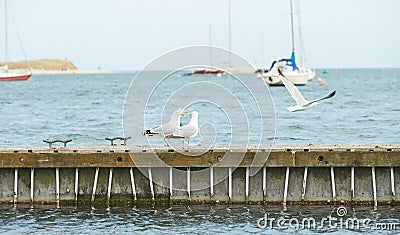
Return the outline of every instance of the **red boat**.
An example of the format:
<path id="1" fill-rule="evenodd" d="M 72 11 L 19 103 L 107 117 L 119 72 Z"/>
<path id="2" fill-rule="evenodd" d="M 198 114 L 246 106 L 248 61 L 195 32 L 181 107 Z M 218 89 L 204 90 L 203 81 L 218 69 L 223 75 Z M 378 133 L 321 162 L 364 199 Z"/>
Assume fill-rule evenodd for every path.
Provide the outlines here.
<path id="1" fill-rule="evenodd" d="M 14 73 L 0 73 L 0 81 L 17 81 L 28 80 L 31 76 L 33 74 L 29 73 L 20 73 L 22 74 Z"/>
<path id="2" fill-rule="evenodd" d="M 15 81 L 28 80 L 31 76 L 32 75 L 30 71 L 9 71 L 7 65 L 0 67 L 0 81 Z"/>
<path id="3" fill-rule="evenodd" d="M 214 69 L 197 69 L 190 73 L 184 75 L 206 75 L 211 74 L 220 76 L 226 73 L 225 72 L 224 70 Z"/>
<path id="4" fill-rule="evenodd" d="M 203 69 L 199 70 L 196 70 L 192 73 L 195 74 L 224 74 L 225 72 L 226 71 L 215 69 Z"/>
<path id="5" fill-rule="evenodd" d="M 3 64 L 5 65 L 0 66 L 0 81 L 15 81 L 28 80 L 31 76 L 32 75 L 30 71 L 24 70 L 9 70 L 8 68 L 8 64 Z M 4 29 L 5 35 L 5 60 L 7 63 L 8 59 L 8 43 L 7 45 L 8 39 L 7 31 L 8 26 L 7 21 L 7 0 L 4 1 L 5 23 L 5 31 Z"/>

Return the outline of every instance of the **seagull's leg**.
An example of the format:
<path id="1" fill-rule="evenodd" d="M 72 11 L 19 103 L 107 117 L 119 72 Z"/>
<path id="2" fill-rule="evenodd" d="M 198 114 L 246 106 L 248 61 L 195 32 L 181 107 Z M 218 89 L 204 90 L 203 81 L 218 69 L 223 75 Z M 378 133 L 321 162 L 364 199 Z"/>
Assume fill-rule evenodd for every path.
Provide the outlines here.
<path id="1" fill-rule="evenodd" d="M 188 151 L 190 148 L 190 136 L 188 139 Z"/>
<path id="2" fill-rule="evenodd" d="M 184 150 L 184 138 L 182 138 L 182 147 Z"/>

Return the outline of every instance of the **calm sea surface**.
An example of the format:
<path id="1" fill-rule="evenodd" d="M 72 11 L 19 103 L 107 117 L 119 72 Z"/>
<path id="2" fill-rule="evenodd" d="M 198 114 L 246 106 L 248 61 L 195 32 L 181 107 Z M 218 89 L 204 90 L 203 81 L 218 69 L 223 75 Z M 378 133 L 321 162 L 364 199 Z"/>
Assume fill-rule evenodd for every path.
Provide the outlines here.
<path id="1" fill-rule="evenodd" d="M 278 206 L 209 206 L 181 206 L 146 208 L 78 208 L 69 207 L 59 208 L 40 206 L 34 208 L 5 206 L 0 206 L 0 233 L 21 234 L 92 234 L 96 233 L 107 234 L 240 234 L 252 233 L 261 234 L 286 234 L 290 233 L 303 234 L 319 234 L 323 233 L 338 234 L 357 234 L 363 232 L 378 234 L 394 234 L 400 232 L 400 212 L 398 208 L 380 208 L 376 211 L 369 208 L 347 208 L 347 214 L 342 217 L 337 216 L 336 208 L 329 206 L 312 206 L 302 207 L 294 206 L 284 209 Z M 313 221 L 309 225 L 308 220 Z"/>
<path id="2" fill-rule="evenodd" d="M 122 119 L 123 107 L 126 94 L 135 74 L 115 74 L 85 75 L 34 75 L 30 80 L 23 82 L 0 82 L 0 131 L 0 146 L 39 146 L 44 144 L 41 140 L 58 138 L 65 139 L 73 139 L 72 145 L 105 145 L 110 144 L 103 138 L 123 135 Z M 317 98 L 336 90 L 336 96 L 307 111 L 291 113 L 285 108 L 296 104 L 284 87 L 269 87 L 276 111 L 275 123 L 276 127 L 275 144 L 319 144 L 400 143 L 400 97 L 399 93 L 400 85 L 400 69 L 352 69 L 339 72 L 332 70 L 327 75 L 318 70 L 316 74 L 328 83 L 322 87 L 316 79 L 299 88 L 306 98 L 311 99 Z M 164 97 L 153 98 L 148 105 L 148 109 L 155 108 Z M 226 138 L 222 137 L 216 139 L 216 145 L 226 145 Z M 221 117 L 221 132 L 229 128 Z M 144 145 L 140 139 L 135 138 L 131 144 Z M 159 120 L 149 121 L 148 127 L 159 124 Z M 209 116 L 200 110 L 200 121 Z M 257 121 L 255 117 L 249 116 L 249 122 Z M 189 77 L 181 77 L 175 80 L 181 79 L 197 79 Z M 211 77 L 210 80 L 221 79 Z M 230 137 L 228 132 L 225 137 Z"/>
<path id="3" fill-rule="evenodd" d="M 98 233 L 201 233 L 281 233 L 296 232 L 302 234 L 327 232 L 335 234 L 354 233 L 365 231 L 380 234 L 394 231 L 376 229 L 378 223 L 396 224 L 397 231 L 400 230 L 400 213 L 398 208 L 380 208 L 376 211 L 369 208 L 347 208 L 348 215 L 360 219 L 370 219 L 372 228 L 359 228 L 330 227 L 320 220 L 337 214 L 335 208 L 327 206 L 288 207 L 286 211 L 282 207 L 244 206 L 191 206 L 175 206 L 171 208 L 85 208 L 23 207 L 1 206 L 0 211 L 0 233 L 79 233 L 83 234 Z M 0 82 L 0 146 L 44 146 L 43 139 L 73 139 L 72 145 L 109 145 L 103 138 L 123 135 L 122 116 L 125 97 L 135 73 L 130 74 L 68 75 L 34 75 L 30 80 L 23 82 Z M 352 69 L 339 71 L 329 70 L 329 75 L 317 70 L 317 75 L 328 83 L 322 87 L 316 79 L 299 88 L 307 99 L 319 98 L 333 90 L 337 91 L 336 96 L 307 111 L 292 113 L 287 110 L 286 106 L 293 106 L 294 102 L 284 87 L 269 87 L 274 102 L 276 131 L 275 144 L 379 144 L 400 143 L 400 69 Z M 281 218 L 292 219 L 292 225 L 303 218 L 314 217 L 318 225 L 322 225 L 320 229 L 277 228 L 275 223 L 273 227 L 259 228 L 256 223 L 266 214 L 277 220 Z M 216 145 L 227 145 L 226 138 L 230 133 L 223 128 L 229 129 L 226 122 L 215 123 L 223 135 L 215 139 Z M 149 104 L 150 113 L 164 97 L 154 97 Z M 213 115 L 202 115 L 208 107 L 198 107 L 201 121 Z M 143 144 L 142 140 L 134 139 L 131 144 Z M 258 121 L 252 117 L 248 117 L 250 123 Z M 200 144 L 199 140 L 193 140 L 194 144 Z M 156 116 L 153 123 L 158 125 Z"/>

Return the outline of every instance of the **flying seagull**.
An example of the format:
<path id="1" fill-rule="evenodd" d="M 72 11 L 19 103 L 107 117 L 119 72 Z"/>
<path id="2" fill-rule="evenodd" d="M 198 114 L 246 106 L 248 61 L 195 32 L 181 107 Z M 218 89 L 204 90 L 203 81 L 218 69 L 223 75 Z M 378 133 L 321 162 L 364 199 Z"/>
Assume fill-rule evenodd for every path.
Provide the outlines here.
<path id="1" fill-rule="evenodd" d="M 318 101 L 320 101 L 326 99 L 331 98 L 335 95 L 336 91 L 334 91 L 328 95 L 322 98 L 317 99 L 310 101 L 306 100 L 295 85 L 288 80 L 287 79 L 283 74 L 280 68 L 278 68 L 278 71 L 281 77 L 281 79 L 286 88 L 290 93 L 294 100 L 296 101 L 297 105 L 291 107 L 287 107 L 288 110 L 292 112 L 305 110 L 310 108 L 316 105 L 318 105 Z"/>
<path id="2" fill-rule="evenodd" d="M 184 142 L 187 138 L 189 149 L 190 147 L 190 138 L 194 138 L 198 133 L 198 112 L 194 111 L 190 114 L 191 118 L 191 119 L 189 123 L 179 128 L 170 135 L 166 136 L 166 138 L 181 138 L 182 140 L 183 148 L 184 146 Z"/>
<path id="3" fill-rule="evenodd" d="M 144 131 L 142 134 L 148 136 L 159 136 L 164 137 L 171 134 L 175 131 L 180 127 L 180 117 L 187 113 L 187 110 L 183 109 L 178 109 L 172 113 L 171 117 L 169 122 L 149 129 Z"/>

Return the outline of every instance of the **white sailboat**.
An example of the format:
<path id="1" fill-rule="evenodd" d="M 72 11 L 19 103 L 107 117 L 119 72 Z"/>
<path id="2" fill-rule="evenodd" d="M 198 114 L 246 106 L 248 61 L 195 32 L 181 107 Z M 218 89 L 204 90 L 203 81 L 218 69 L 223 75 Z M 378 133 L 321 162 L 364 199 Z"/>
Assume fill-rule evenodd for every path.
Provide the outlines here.
<path id="1" fill-rule="evenodd" d="M 278 67 L 280 69 L 287 79 L 296 85 L 305 85 L 308 81 L 313 79 L 315 76 L 315 70 L 301 65 L 296 65 L 295 48 L 294 33 L 293 10 L 293 0 L 290 0 L 291 18 L 291 24 L 292 46 L 292 52 L 290 58 L 285 58 L 277 60 L 273 62 L 269 69 L 261 69 L 257 71 L 259 77 L 260 77 L 271 86 L 276 85 L 283 85 L 278 72 Z"/>
<path id="2" fill-rule="evenodd" d="M 0 81 L 18 81 L 25 80 L 29 79 L 32 75 L 30 71 L 18 70 L 9 70 L 8 63 L 7 65 L 8 59 L 8 33 L 7 12 L 7 0 L 4 1 L 5 21 L 5 48 L 4 46 L 5 54 L 5 65 L 1 66 L 0 67 Z"/>

